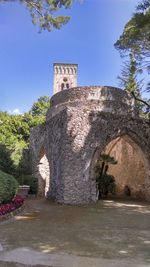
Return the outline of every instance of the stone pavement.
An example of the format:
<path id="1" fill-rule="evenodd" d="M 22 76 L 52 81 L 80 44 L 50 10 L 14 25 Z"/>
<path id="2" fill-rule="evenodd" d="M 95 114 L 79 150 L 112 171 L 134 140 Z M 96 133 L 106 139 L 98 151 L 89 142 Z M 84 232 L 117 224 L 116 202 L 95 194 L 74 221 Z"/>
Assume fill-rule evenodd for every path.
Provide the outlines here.
<path id="1" fill-rule="evenodd" d="M 41 199 L 29 199 L 27 202 L 27 207 L 22 215 L 17 215 L 13 221 L 8 221 L 0 226 L 0 267 L 66 267 L 150 267 L 150 207 L 149 203 L 132 201 L 110 200 L 105 200 L 95 204 L 80 206 L 72 206 L 60 205 Z"/>

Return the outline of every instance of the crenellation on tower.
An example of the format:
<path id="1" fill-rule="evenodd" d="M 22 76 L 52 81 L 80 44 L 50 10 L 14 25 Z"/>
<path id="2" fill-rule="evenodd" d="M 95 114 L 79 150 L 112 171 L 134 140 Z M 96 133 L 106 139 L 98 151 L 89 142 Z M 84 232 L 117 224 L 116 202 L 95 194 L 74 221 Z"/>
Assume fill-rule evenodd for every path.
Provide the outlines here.
<path id="1" fill-rule="evenodd" d="M 78 66 L 77 64 L 59 63 L 55 63 L 53 64 L 54 74 L 54 79 L 53 90 L 53 94 L 55 94 L 61 91 L 72 88 L 77 86 L 77 76 Z"/>

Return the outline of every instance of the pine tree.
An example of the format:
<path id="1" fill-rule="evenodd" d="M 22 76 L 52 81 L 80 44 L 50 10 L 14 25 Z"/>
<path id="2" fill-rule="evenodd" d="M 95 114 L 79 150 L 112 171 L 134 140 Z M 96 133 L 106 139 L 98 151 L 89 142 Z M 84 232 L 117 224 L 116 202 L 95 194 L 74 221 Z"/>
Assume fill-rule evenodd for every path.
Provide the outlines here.
<path id="1" fill-rule="evenodd" d="M 138 75 L 142 73 L 142 71 L 140 67 L 140 65 L 136 60 L 133 52 L 129 54 L 129 60 L 124 62 L 124 64 L 121 72 L 121 76 L 118 76 L 119 82 L 120 87 L 127 91 L 131 93 L 135 100 L 136 106 L 140 113 L 141 114 L 143 115 L 143 111 L 145 113 L 149 113 L 150 107 L 150 106 L 147 100 L 142 99 L 142 94 L 143 78 L 142 80 L 138 80 Z"/>
<path id="2" fill-rule="evenodd" d="M 120 86 L 125 90 L 132 93 L 133 92 L 137 97 L 141 97 L 142 81 L 143 80 L 138 81 L 138 74 L 142 73 L 139 65 L 136 61 L 133 53 L 130 53 L 129 56 L 129 61 L 124 62 L 124 64 L 121 72 L 121 76 L 118 76 L 118 78 L 120 82 Z"/>
<path id="3" fill-rule="evenodd" d="M 68 16 L 61 15 L 57 15 L 59 10 L 64 9 L 62 10 L 70 8 L 73 2 L 73 0 L 19 0 L 19 2 L 25 6 L 30 13 L 32 20 L 33 24 L 38 25 L 39 27 L 39 31 L 45 30 L 52 31 L 55 27 L 55 29 L 59 29 L 69 21 L 70 17 Z M 0 4 L 2 3 L 13 2 L 17 2 L 17 0 L 0 0 Z"/>

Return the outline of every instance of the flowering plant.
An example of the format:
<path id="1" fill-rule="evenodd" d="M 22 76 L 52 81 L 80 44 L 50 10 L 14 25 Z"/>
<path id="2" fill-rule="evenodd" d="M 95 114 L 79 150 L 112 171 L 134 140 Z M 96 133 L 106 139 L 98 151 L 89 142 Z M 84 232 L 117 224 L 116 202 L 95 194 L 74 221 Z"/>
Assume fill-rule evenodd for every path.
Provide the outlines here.
<path id="1" fill-rule="evenodd" d="M 15 210 L 21 206 L 23 205 L 25 198 L 21 197 L 23 196 L 17 195 L 12 199 L 13 200 L 9 203 L 5 204 L 1 204 L 0 207 L 0 216 L 5 215 L 7 213 L 11 212 Z"/>

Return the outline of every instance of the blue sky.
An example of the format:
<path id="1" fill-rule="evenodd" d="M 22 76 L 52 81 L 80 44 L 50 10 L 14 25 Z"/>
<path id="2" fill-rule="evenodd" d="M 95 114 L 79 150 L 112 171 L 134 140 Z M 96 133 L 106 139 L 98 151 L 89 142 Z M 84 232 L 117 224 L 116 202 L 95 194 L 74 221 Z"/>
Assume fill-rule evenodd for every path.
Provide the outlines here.
<path id="1" fill-rule="evenodd" d="M 65 26 L 59 30 L 55 30 L 50 33 L 45 31 L 39 34 L 38 29 L 32 23 L 29 13 L 23 6 L 18 3 L 0 4 L 0 110 L 7 111 L 13 111 L 18 109 L 22 112 L 28 111 L 33 103 L 39 96 L 46 95 L 52 95 L 53 79 L 53 62 L 77 63 L 79 65 L 78 76 L 78 85 L 105 85 L 118 86 L 118 82 L 117 77 L 120 73 L 121 59 L 118 51 L 116 51 L 113 45 L 121 33 L 125 24 L 131 16 L 138 1 L 139 0 L 88 0 L 80 1 L 75 0 L 72 8 L 66 11 L 61 12 L 71 16 L 70 22 Z"/>

